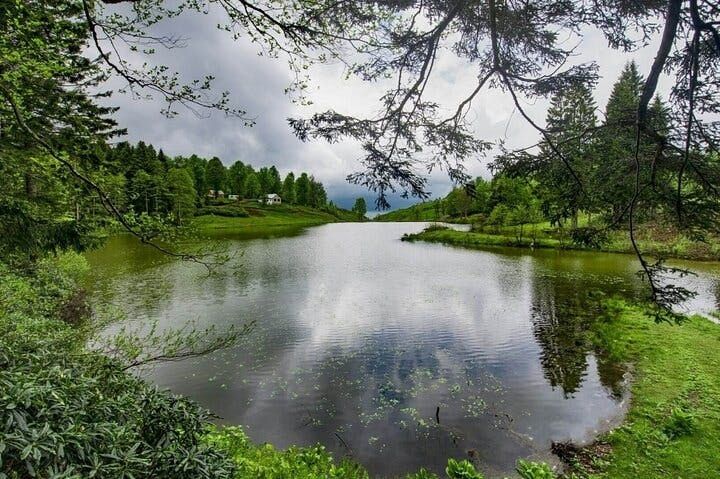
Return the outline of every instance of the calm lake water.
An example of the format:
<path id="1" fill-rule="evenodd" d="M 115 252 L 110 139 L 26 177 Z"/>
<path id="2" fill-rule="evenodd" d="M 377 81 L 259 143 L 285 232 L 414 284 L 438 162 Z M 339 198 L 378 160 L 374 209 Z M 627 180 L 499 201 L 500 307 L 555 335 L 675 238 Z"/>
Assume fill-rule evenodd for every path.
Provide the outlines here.
<path id="1" fill-rule="evenodd" d="M 189 396 L 221 417 L 221 423 L 242 424 L 255 442 L 271 442 L 279 447 L 323 443 L 338 456 L 350 455 L 380 477 L 392 477 L 424 467 L 440 473 L 449 457 L 470 458 L 491 477 L 511 475 L 518 457 L 550 460 L 551 441 L 586 441 L 619 419 L 627 401 L 622 368 L 599 357 L 583 341 L 595 294 L 639 296 L 643 291 L 633 256 L 596 253 L 498 249 L 474 251 L 433 244 L 400 242 L 402 234 L 422 230 L 423 223 L 328 224 L 271 238 L 240 238 L 225 234 L 214 239 L 239 255 L 240 269 L 208 278 L 201 267 L 170 261 L 128 237 L 115 237 L 101 250 L 88 255 L 95 271 L 92 283 L 94 302 L 113 304 L 141 325 L 157 318 L 164 327 L 178 327 L 190 321 L 222 327 L 256 321 L 255 329 L 239 346 L 204 358 L 158 366 L 147 377 L 162 387 Z M 718 308 L 720 267 L 712 264 L 696 264 L 700 276 L 684 280 L 700 293 L 688 306 L 692 311 L 707 312 Z"/>

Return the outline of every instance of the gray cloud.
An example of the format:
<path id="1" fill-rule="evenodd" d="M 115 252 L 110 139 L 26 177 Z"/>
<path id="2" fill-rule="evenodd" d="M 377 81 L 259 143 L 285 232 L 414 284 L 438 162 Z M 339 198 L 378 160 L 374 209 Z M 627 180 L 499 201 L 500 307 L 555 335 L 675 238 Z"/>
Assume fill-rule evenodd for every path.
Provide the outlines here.
<path id="1" fill-rule="evenodd" d="M 285 61 L 258 55 L 258 47 L 245 39 L 234 41 L 228 33 L 217 29 L 216 24 L 222 20 L 219 12 L 213 10 L 209 15 L 189 14 L 162 23 L 156 28 L 164 33 L 181 34 L 188 39 L 186 48 L 157 51 L 152 61 L 170 66 L 187 80 L 211 74 L 216 77 L 216 91 L 230 90 L 234 104 L 248 112 L 257 122 L 253 128 L 243 126 L 243 121 L 214 112 L 208 118 L 199 118 L 189 111 L 181 111 L 177 117 L 168 120 L 160 114 L 161 100 L 136 100 L 127 95 L 115 94 L 110 103 L 121 107 L 116 116 L 120 124 L 128 129 L 126 140 L 150 142 L 172 155 L 188 155 L 192 153 L 207 157 L 219 156 L 227 166 L 237 160 L 259 166 L 276 165 L 284 174 L 290 171 L 309 171 L 326 185 L 330 198 L 347 207 L 355 196 L 363 196 L 372 201 L 372 194 L 345 181 L 346 175 L 359 168 L 357 160 L 361 155 L 360 146 L 350 141 L 333 144 L 319 142 L 303 143 L 294 137 L 287 124 L 287 117 L 306 117 L 314 112 L 330 108 L 346 113 L 369 114 L 376 110 L 378 98 L 386 86 L 382 83 L 365 83 L 356 79 L 345 80 L 341 64 L 319 65 L 311 70 L 310 106 L 301 106 L 292 102 L 283 92 L 292 80 Z M 490 90 L 479 94 L 471 109 L 475 132 L 485 140 L 505 140 L 508 146 L 527 146 L 538 141 L 538 134 L 517 113 L 510 99 L 498 91 Z M 581 54 L 574 59 L 578 63 L 594 60 L 599 63 L 602 77 L 595 92 L 596 100 L 602 112 L 613 84 L 624 64 L 634 57 L 642 70 L 649 68 L 654 54 L 653 45 L 631 54 L 625 54 L 609 49 L 599 31 L 587 31 Z M 440 55 L 434 76 L 427 89 L 428 96 L 449 110 L 474 87 L 475 77 L 473 66 L 460 61 L 448 52 Z M 443 172 L 434 172 L 429 178 L 433 196 L 443 196 L 452 186 Z M 470 174 L 488 176 L 487 163 L 493 158 L 491 153 L 487 158 L 469 159 L 467 165 Z M 537 101 L 533 104 L 525 102 L 527 110 L 538 123 L 543 124 L 548 101 Z M 670 80 L 664 78 L 660 91 L 668 91 Z M 392 206 L 402 206 L 412 202 L 395 199 Z M 133 58 L 131 52 L 123 52 L 124 57 Z"/>

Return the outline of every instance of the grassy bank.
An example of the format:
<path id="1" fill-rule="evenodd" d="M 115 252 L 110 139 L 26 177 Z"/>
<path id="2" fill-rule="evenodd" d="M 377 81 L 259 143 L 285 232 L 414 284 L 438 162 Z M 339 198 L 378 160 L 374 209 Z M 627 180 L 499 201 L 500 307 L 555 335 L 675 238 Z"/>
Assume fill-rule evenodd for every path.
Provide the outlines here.
<path id="1" fill-rule="evenodd" d="M 380 222 L 402 222 L 425 221 L 435 221 L 438 217 L 438 213 L 434 203 L 433 202 L 417 203 L 409 207 L 392 211 L 378 215 L 372 220 Z"/>
<path id="2" fill-rule="evenodd" d="M 481 232 L 477 231 L 463 232 L 440 227 L 432 227 L 420 233 L 405 235 L 403 239 L 409 241 L 419 240 L 473 248 L 480 248 L 496 246 L 531 248 L 543 248 L 599 251 L 617 253 L 633 253 L 632 246 L 625 231 L 614 232 L 597 247 L 584 246 L 573 242 L 567 236 L 563 237 L 542 231 L 538 228 L 534 236 L 530 232 L 531 227 L 527 226 L 521 239 L 515 228 L 506 227 L 493 232 Z M 717 261 L 720 257 L 720 244 L 692 241 L 681 236 L 674 236 L 661 239 L 651 233 L 640 232 L 638 243 L 643 252 L 651 256 L 706 261 Z"/>
<path id="3" fill-rule="evenodd" d="M 275 229 L 298 228 L 336 222 L 357 220 L 357 215 L 343 209 L 321 210 L 308 207 L 292 205 L 283 205 L 267 206 L 259 205 L 255 202 L 242 202 L 237 206 L 206 208 L 201 212 L 208 213 L 193 219 L 192 226 L 201 232 L 222 231 L 271 231 Z M 229 210 L 243 212 L 236 216 L 229 216 L 224 213 Z"/>
<path id="4" fill-rule="evenodd" d="M 597 443 L 583 450 L 576 457 L 577 474 L 600 478 L 701 478 L 714 477 L 720 469 L 720 356 L 720 326 L 700 317 L 691 317 L 681 325 L 657 324 L 644 314 L 641 307 L 630 306 L 620 301 L 606 302 L 607 313 L 595 325 L 592 340 L 607 358 L 631 364 L 633 373 L 631 405 L 623 425 L 600 439 Z"/>

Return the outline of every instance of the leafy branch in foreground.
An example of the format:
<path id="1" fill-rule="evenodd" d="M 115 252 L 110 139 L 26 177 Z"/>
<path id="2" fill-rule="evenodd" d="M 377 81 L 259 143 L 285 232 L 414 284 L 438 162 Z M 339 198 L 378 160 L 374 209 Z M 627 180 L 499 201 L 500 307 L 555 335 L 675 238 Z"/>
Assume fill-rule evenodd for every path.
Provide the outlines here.
<path id="1" fill-rule="evenodd" d="M 240 328 L 233 327 L 221 330 L 214 326 L 199 328 L 195 322 L 187 322 L 179 328 L 161 329 L 156 320 L 149 325 L 135 325 L 125 322 L 108 337 L 102 332 L 96 334 L 91 347 L 118 362 L 123 370 L 148 366 L 158 363 L 178 361 L 207 355 L 232 346 L 252 332 L 255 322 L 244 323 Z"/>

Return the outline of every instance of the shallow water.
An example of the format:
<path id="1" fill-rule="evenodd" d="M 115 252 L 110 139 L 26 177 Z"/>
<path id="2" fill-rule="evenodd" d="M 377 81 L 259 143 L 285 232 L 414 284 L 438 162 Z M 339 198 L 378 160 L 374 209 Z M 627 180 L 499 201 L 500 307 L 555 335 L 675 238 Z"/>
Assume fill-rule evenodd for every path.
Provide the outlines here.
<path id="1" fill-rule="evenodd" d="M 548 460 L 551 441 L 585 441 L 620 418 L 625 400 L 622 369 L 589 350 L 583 338 L 597 294 L 637 297 L 644 292 L 633 256 L 582 252 L 534 251 L 497 248 L 485 251 L 468 250 L 433 244 L 400 242 L 402 234 L 422 230 L 423 223 L 329 224 L 301 231 L 286 231 L 274 238 L 238 238 L 225 233 L 215 238 L 241 257 L 242 268 L 224 275 L 205 277 L 202 268 L 167 260 L 128 237 L 115 237 L 101 250 L 88 255 L 94 268 L 93 296 L 96 303 L 111 302 L 140 324 L 156 317 L 166 327 L 195 321 L 200 325 L 240 325 L 254 319 L 255 329 L 238 347 L 195 360 L 158 366 L 148 377 L 161 386 L 191 397 L 220 416 L 223 423 L 243 424 L 253 440 L 283 447 L 321 442 L 338 455 L 351 455 L 378 476 L 395 476 L 424 467 L 440 473 L 449 457 L 471 457 L 490 477 L 510 475 L 519 456 Z M 686 280 L 701 293 L 687 307 L 695 312 L 717 310 L 720 268 L 713 264 L 697 265 L 701 275 Z"/>

